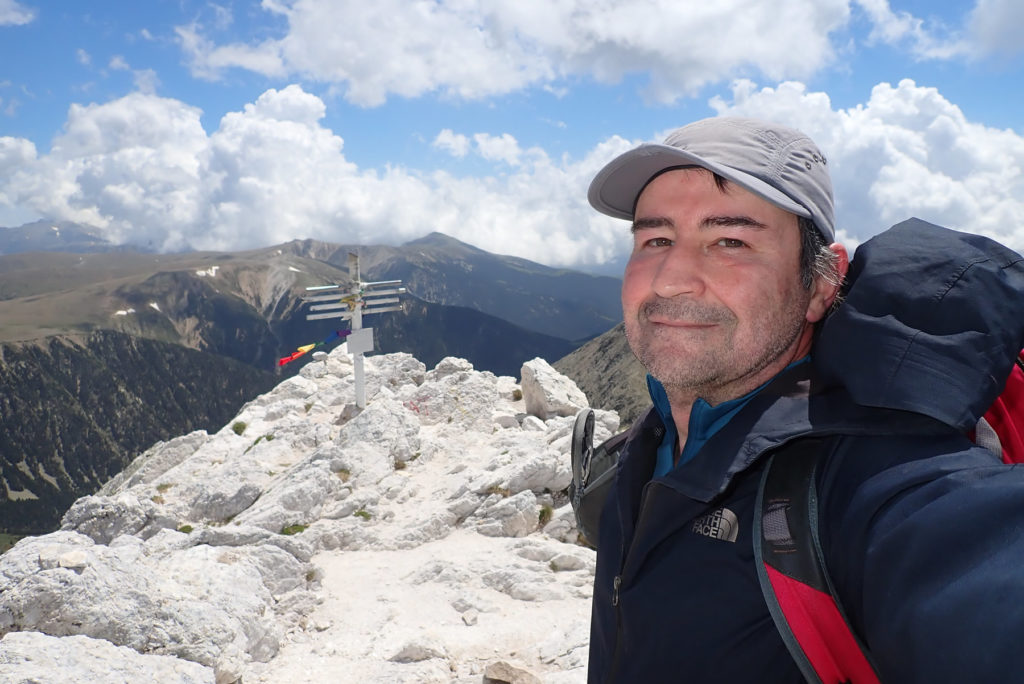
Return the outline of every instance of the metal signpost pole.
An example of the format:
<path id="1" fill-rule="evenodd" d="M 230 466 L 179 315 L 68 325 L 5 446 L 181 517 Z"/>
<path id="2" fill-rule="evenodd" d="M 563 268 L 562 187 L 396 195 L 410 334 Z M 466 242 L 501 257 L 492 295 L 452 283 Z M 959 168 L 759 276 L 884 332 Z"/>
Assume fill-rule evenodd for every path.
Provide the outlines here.
<path id="1" fill-rule="evenodd" d="M 362 308 L 363 304 L 362 295 L 362 283 L 360 277 L 358 255 L 349 252 L 348 259 L 349 272 L 353 279 L 353 290 L 351 294 L 356 297 L 351 316 L 351 329 L 353 335 L 362 329 Z M 348 349 L 353 355 L 353 364 L 356 405 L 360 410 L 364 409 L 366 404 L 365 393 L 364 359 L 363 350 L 359 348 L 354 349 L 350 344 Z"/>
<path id="2" fill-rule="evenodd" d="M 356 404 L 359 409 L 364 409 L 366 404 L 365 391 L 364 360 L 364 354 L 361 348 L 353 349 L 350 344 L 349 349 L 353 356 L 353 365 L 355 389 Z M 362 330 L 362 300 L 360 296 L 356 301 L 352 314 L 351 323 L 352 335 L 356 335 L 358 331 Z M 352 342 L 350 334 L 349 342 Z"/>
<path id="3" fill-rule="evenodd" d="M 399 280 L 363 283 L 360 279 L 358 255 L 350 253 L 348 257 L 348 267 L 353 283 L 348 295 L 339 298 L 337 294 L 320 295 L 303 298 L 307 302 L 329 302 L 310 306 L 310 311 L 326 311 L 330 313 L 319 313 L 307 315 L 306 320 L 333 318 L 351 321 L 351 331 L 346 340 L 347 351 L 353 356 L 353 375 L 355 387 L 356 406 L 361 410 L 366 407 L 366 398 L 364 364 L 364 354 L 374 349 L 373 328 L 362 328 L 362 315 L 403 310 L 398 296 L 406 292 Z M 337 285 L 310 287 L 306 291 L 321 291 L 341 288 Z"/>

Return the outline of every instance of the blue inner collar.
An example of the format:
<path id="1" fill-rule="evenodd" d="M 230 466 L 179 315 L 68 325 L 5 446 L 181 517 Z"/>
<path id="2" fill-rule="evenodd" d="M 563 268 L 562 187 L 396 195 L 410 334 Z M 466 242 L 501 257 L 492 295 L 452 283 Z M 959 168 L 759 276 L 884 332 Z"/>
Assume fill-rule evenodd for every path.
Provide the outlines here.
<path id="1" fill-rule="evenodd" d="M 666 429 L 663 439 L 658 449 L 654 477 L 664 476 L 676 466 L 687 462 L 695 456 L 703 445 L 754 397 L 775 378 L 774 377 L 750 392 L 738 398 L 726 401 L 713 407 L 700 397 L 694 402 L 689 415 L 687 440 L 683 447 L 678 463 L 674 463 L 675 449 L 678 433 L 672 414 L 667 394 L 662 384 L 648 373 L 647 385 L 654 407 Z M 780 374 L 810 359 L 806 356 L 787 366 Z"/>

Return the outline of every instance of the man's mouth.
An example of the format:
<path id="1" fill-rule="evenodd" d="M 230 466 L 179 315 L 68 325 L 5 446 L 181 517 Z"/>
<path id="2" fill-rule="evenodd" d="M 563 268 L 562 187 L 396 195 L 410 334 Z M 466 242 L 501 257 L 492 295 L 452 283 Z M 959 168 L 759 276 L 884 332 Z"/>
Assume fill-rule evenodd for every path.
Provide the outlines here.
<path id="1" fill-rule="evenodd" d="M 681 319 L 675 319 L 656 316 L 647 318 L 647 322 L 654 325 L 682 329 L 705 329 L 717 326 L 718 322 L 704 322 Z"/>
<path id="2" fill-rule="evenodd" d="M 731 320 L 730 312 L 722 307 L 705 305 L 687 301 L 674 301 L 662 299 L 658 299 L 646 303 L 640 307 L 639 316 L 641 323 L 667 328 L 698 331 L 713 328 Z"/>

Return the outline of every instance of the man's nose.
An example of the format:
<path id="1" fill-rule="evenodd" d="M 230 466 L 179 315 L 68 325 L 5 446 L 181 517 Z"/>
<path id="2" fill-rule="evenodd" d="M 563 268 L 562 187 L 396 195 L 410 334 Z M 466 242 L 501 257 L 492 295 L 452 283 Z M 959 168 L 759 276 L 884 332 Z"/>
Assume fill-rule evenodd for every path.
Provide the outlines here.
<path id="1" fill-rule="evenodd" d="M 654 293 L 663 298 L 670 298 L 681 294 L 698 295 L 702 294 L 705 286 L 703 267 L 699 251 L 681 244 L 677 243 L 670 248 L 666 252 L 654 275 L 652 286 Z"/>

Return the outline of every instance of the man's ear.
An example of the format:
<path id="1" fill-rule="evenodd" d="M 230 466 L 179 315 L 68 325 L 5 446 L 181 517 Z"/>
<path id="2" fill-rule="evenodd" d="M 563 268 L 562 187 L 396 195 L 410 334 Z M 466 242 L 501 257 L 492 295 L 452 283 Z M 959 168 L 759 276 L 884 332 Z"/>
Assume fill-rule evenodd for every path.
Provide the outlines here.
<path id="1" fill-rule="evenodd" d="M 806 320 L 811 323 L 815 323 L 821 320 L 830 309 L 838 294 L 849 267 L 849 260 L 846 248 L 841 243 L 832 243 L 828 248 L 836 255 L 835 266 L 836 277 L 832 283 L 830 279 L 820 276 L 815 277 L 811 297 L 806 314 Z"/>

